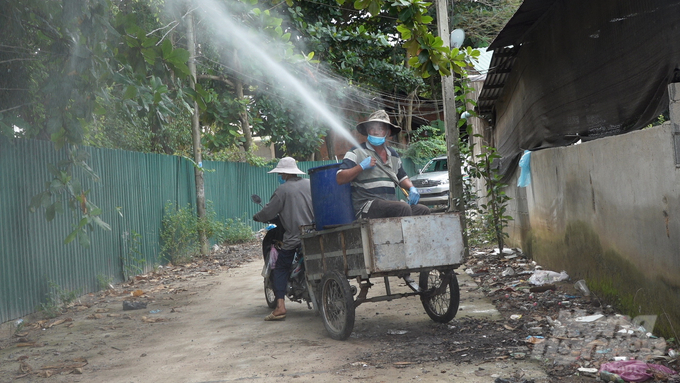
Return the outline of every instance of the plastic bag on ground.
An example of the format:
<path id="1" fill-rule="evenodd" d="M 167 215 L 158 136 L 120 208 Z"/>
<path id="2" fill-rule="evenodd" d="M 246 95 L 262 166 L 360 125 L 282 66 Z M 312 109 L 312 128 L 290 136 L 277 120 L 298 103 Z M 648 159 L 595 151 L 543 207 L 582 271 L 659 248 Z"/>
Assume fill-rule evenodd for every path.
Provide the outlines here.
<path id="1" fill-rule="evenodd" d="M 624 380 L 628 382 L 643 382 L 654 377 L 654 373 L 657 372 L 666 375 L 673 375 L 677 373 L 669 368 L 662 365 L 646 363 L 639 360 L 628 360 L 624 361 L 619 361 L 604 363 L 600 366 L 600 371 L 605 371 L 617 374 Z"/>
<path id="2" fill-rule="evenodd" d="M 541 270 L 536 270 L 533 275 L 529 278 L 529 282 L 533 284 L 538 286 L 546 284 L 551 284 L 560 281 L 566 280 L 569 278 L 568 274 L 564 271 L 558 273 L 553 271 Z"/>

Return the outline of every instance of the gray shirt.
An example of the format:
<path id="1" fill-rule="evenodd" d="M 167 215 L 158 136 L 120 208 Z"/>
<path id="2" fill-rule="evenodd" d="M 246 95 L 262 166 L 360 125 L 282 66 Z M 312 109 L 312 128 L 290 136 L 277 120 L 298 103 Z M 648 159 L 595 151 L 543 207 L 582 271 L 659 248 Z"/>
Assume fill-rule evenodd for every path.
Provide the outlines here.
<path id="1" fill-rule="evenodd" d="M 283 241 L 282 249 L 287 250 L 292 250 L 298 247 L 301 242 L 299 237 L 300 233 L 300 226 L 312 224 L 314 218 L 312 204 L 310 180 L 297 177 L 288 180 L 277 188 L 270 200 L 261 211 L 254 215 L 253 220 L 261 222 L 265 222 L 272 219 L 278 215 L 285 230 Z"/>

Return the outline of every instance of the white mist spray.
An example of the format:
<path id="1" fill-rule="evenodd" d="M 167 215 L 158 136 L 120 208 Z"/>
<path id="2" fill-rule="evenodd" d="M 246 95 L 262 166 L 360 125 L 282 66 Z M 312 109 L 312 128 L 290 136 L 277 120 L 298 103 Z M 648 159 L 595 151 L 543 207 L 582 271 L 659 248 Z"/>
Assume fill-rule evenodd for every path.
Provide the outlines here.
<path id="1" fill-rule="evenodd" d="M 235 38 L 244 49 L 240 49 L 241 54 L 250 55 L 252 62 L 262 66 L 260 71 L 267 74 L 272 83 L 282 85 L 287 89 L 291 89 L 304 105 L 318 114 L 328 126 L 355 146 L 359 146 L 358 142 L 342 125 L 337 117 L 327 108 L 319 94 L 307 86 L 288 71 L 267 53 L 270 49 L 265 42 L 258 39 L 243 26 L 235 22 L 233 16 L 224 5 L 214 0 L 196 0 L 195 3 L 204 10 L 205 21 L 209 22 L 219 35 L 219 39 L 225 43 Z"/>

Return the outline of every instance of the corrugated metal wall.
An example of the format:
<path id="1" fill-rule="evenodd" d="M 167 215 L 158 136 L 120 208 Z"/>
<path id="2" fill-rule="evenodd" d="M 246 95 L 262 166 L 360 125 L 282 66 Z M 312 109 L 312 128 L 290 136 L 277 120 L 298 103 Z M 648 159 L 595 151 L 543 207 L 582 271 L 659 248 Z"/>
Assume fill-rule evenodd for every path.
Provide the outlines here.
<path id="1" fill-rule="evenodd" d="M 220 162 L 204 161 L 205 170 L 215 170 L 214 172 L 206 171 L 204 177 L 206 200 L 210 202 L 211 207 L 216 212 L 218 219 L 223 220 L 229 218 L 245 218 L 244 222 L 248 223 L 255 230 L 262 228 L 264 224 L 252 221 L 251 217 L 262 208 L 251 201 L 251 194 L 258 194 L 265 204 L 279 185 L 277 175 L 268 173 L 273 167 L 262 168 L 254 167 L 245 163 Z M 314 161 L 312 162 L 299 162 L 298 167 L 305 172 L 311 168 L 333 163 L 336 161 Z"/>
<path id="2" fill-rule="evenodd" d="M 106 149 L 84 148 L 91 156 L 88 163 L 100 178 L 96 183 L 77 168 L 73 174 L 82 181 L 84 189 L 93 189 L 88 197 L 105 212 L 100 217 L 111 226 L 111 232 L 96 228 L 90 234 L 91 248 L 84 248 L 75 241 L 65 246 L 63 241 L 72 229 L 75 213 L 64 205 L 64 214 L 58 214 L 52 222 L 46 222 L 43 212 L 30 213 L 28 207 L 32 197 L 44 190 L 45 182 L 52 178 L 47 169 L 47 164 L 54 164 L 66 158 L 65 151 L 56 152 L 51 142 L 0 139 L 0 323 L 33 312 L 49 292 L 49 281 L 53 281 L 63 290 L 88 292 L 98 290 L 97 276 L 122 280 L 124 264 L 147 268 L 158 262 L 160 228 L 164 205 L 168 200 L 183 205 L 195 201 L 193 169 L 190 163 L 177 157 Z"/>
<path id="3" fill-rule="evenodd" d="M 97 227 L 90 235 L 91 245 L 87 250 L 74 241 L 67 245 L 62 244 L 76 220 L 68 207 L 51 222 L 45 221 L 44 212 L 30 213 L 28 209 L 32 197 L 44 190 L 45 185 L 52 177 L 47 168 L 47 164 L 55 164 L 66 157 L 65 151 L 56 152 L 51 142 L 28 140 L 10 140 L 0 137 L 0 323 L 34 312 L 50 291 L 48 282 L 53 281 L 63 290 L 89 292 L 98 290 L 97 276 L 111 277 L 116 281 L 121 281 L 128 265 L 150 268 L 159 262 L 161 223 L 165 205 L 170 201 L 177 206 L 195 205 L 195 185 L 193 165 L 189 160 L 174 156 L 84 147 L 91 157 L 87 162 L 100 178 L 96 183 L 78 169 L 73 173 L 81 180 L 84 189 L 92 189 L 89 198 L 105 212 L 100 217 L 112 227 L 110 232 Z M 205 161 L 204 167 L 214 171 L 204 173 L 206 199 L 220 220 L 231 218 L 242 218 L 256 230 L 263 226 L 250 218 L 261 208 L 250 200 L 251 194 L 259 194 L 266 203 L 278 185 L 277 176 L 267 173 L 271 168 L 258 168 L 247 164 Z M 334 161 L 299 162 L 301 171 L 335 162 Z M 405 160 L 405 167 L 409 175 L 413 173 L 413 164 Z"/>

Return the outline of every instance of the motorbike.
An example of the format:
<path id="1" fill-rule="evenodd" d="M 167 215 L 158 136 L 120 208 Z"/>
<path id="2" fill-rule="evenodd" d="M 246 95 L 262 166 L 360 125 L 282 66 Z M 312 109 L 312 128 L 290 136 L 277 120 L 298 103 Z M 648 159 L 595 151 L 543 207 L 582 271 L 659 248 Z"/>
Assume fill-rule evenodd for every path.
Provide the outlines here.
<path id="1" fill-rule="evenodd" d="M 262 274 L 264 281 L 264 291 L 265 297 L 268 307 L 272 309 L 276 307 L 276 300 L 273 288 L 273 275 L 272 271 L 274 262 L 270 262 L 270 255 L 272 255 L 272 249 L 280 250 L 285 231 L 278 216 L 268 222 L 270 225 L 262 241 L 262 248 L 264 264 Z M 296 252 L 290 269 L 291 273 L 287 283 L 286 293 L 286 297 L 291 301 L 299 303 L 306 302 L 309 309 L 313 309 L 313 300 L 305 273 L 302 249 L 298 248 Z M 253 194 L 251 200 L 262 207 L 261 199 L 258 195 Z"/>

